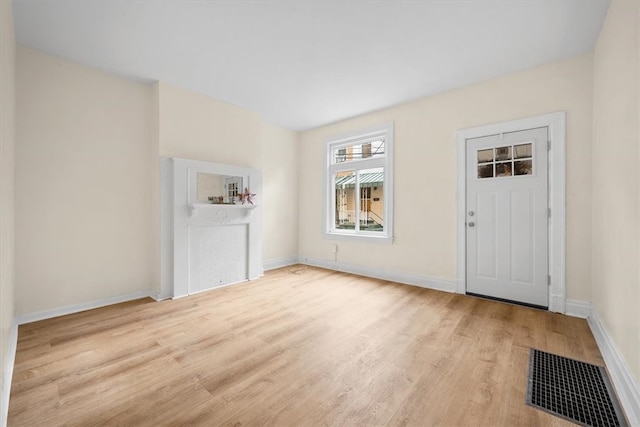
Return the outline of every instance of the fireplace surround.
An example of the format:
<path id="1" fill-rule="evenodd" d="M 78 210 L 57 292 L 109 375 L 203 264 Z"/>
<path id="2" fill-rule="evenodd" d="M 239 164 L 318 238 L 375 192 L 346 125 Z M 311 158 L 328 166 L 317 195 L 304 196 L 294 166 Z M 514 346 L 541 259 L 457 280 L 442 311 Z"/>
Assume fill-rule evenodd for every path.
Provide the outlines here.
<path id="1" fill-rule="evenodd" d="M 261 172 L 256 169 L 177 158 L 162 158 L 160 166 L 161 176 L 160 207 L 161 279 L 161 298 L 178 298 L 243 281 L 255 279 L 262 275 L 262 209 L 261 202 L 262 187 Z M 238 194 L 245 189 L 256 195 L 251 198 L 253 204 L 241 202 Z"/>

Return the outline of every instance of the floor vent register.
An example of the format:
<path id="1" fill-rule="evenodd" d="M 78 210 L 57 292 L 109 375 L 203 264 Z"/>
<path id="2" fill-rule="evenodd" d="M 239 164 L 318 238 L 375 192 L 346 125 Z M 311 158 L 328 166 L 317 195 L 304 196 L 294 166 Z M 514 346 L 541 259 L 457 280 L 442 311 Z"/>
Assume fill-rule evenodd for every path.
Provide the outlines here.
<path id="1" fill-rule="evenodd" d="M 626 421 L 604 367 L 590 364 L 545 352 L 531 348 L 526 403 L 549 413 L 584 426 L 601 427 L 627 427 Z"/>

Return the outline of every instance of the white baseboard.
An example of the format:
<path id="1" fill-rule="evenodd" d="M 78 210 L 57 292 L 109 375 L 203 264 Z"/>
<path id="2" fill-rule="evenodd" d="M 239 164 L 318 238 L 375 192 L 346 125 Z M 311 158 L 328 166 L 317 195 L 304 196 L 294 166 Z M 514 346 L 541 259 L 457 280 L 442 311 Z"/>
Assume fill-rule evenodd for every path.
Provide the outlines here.
<path id="1" fill-rule="evenodd" d="M 456 292 L 456 280 L 451 280 L 437 279 L 429 277 L 386 270 L 339 262 L 332 261 L 316 258 L 301 257 L 299 263 L 323 268 L 384 280 L 425 288 L 443 291 L 452 293 Z"/>
<path id="2" fill-rule="evenodd" d="M 14 368 L 17 345 L 18 329 L 18 325 L 15 319 L 10 327 L 7 354 L 3 373 L 2 394 L 0 404 L 0 427 L 6 427 L 8 419 L 9 400 L 12 381 L 12 377 Z"/>
<path id="3" fill-rule="evenodd" d="M 610 377 L 623 410 L 626 416 L 630 426 L 640 426 L 640 386 L 637 379 L 635 379 L 609 332 L 593 308 L 588 319 L 588 323 L 603 357 Z"/>
<path id="4" fill-rule="evenodd" d="M 18 325 L 29 323 L 84 311 L 120 303 L 148 297 L 158 300 L 159 297 L 156 292 L 149 290 L 140 291 L 125 295 L 113 297 L 105 299 L 58 308 L 17 316 L 16 321 Z"/>
<path id="5" fill-rule="evenodd" d="M 590 316 L 591 312 L 591 303 L 583 301 L 577 300 L 566 299 L 565 306 L 565 314 L 569 316 L 581 318 L 586 319 Z"/>
<path id="6" fill-rule="evenodd" d="M 158 302 L 159 301 L 168 300 L 166 299 L 171 299 L 171 296 L 169 295 L 163 295 L 158 292 L 150 292 L 149 297 L 153 299 Z"/>
<path id="7" fill-rule="evenodd" d="M 297 264 L 299 262 L 299 258 L 297 257 L 290 257 L 277 259 L 267 260 L 263 262 L 263 271 L 267 271 L 288 266 Z"/>

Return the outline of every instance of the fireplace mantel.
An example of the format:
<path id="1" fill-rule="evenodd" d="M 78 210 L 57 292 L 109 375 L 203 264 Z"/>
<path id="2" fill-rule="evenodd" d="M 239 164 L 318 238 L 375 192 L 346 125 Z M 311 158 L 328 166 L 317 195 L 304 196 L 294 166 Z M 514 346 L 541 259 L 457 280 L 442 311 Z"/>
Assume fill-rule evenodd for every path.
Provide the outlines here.
<path id="1" fill-rule="evenodd" d="M 201 203 L 192 203 L 188 205 L 190 212 L 190 216 L 193 217 L 197 215 L 199 210 L 210 211 L 240 210 L 247 214 L 252 213 L 250 212 L 258 206 L 254 204 L 223 204 Z"/>
<path id="2" fill-rule="evenodd" d="M 161 158 L 161 298 L 176 298 L 243 281 L 255 279 L 262 275 L 262 208 L 261 203 L 262 185 L 261 172 L 256 169 L 177 158 Z M 200 191 L 198 187 L 202 176 L 212 176 L 224 180 L 225 191 L 233 185 L 238 194 L 246 188 L 253 194 L 253 204 L 207 203 L 203 194 L 231 200 L 229 193 L 213 194 Z"/>

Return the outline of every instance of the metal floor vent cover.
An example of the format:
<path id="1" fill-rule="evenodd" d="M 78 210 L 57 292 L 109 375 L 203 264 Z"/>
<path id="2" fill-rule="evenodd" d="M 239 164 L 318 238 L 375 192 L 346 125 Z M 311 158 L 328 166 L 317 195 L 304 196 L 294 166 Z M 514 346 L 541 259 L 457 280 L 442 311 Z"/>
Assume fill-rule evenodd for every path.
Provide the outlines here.
<path id="1" fill-rule="evenodd" d="M 531 348 L 526 401 L 527 404 L 581 425 L 597 427 L 626 427 L 627 423 L 618 403 L 606 371 L 604 367 L 586 363 Z"/>

